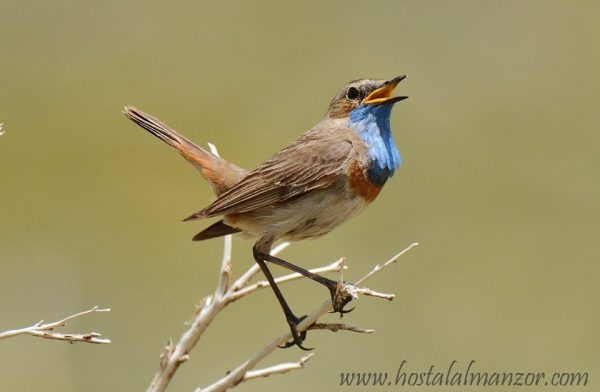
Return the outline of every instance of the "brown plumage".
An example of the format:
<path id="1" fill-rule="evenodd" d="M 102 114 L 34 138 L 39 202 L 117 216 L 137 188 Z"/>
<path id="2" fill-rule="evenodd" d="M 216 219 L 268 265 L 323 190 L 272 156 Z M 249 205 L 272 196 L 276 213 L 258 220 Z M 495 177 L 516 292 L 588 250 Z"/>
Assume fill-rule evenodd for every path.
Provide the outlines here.
<path id="1" fill-rule="evenodd" d="M 320 189 L 329 187 L 338 176 L 345 175 L 347 164 L 353 153 L 353 144 L 349 137 L 340 139 L 337 132 L 326 133 L 318 128 L 304 135 L 259 166 L 221 195 L 207 207 L 185 220 L 190 220 L 234 213 L 241 213 L 259 209 Z"/>

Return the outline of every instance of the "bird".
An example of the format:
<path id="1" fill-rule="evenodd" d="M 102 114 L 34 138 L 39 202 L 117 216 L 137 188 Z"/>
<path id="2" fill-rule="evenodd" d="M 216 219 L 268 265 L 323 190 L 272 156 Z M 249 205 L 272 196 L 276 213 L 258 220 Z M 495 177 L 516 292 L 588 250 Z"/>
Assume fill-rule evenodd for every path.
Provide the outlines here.
<path id="1" fill-rule="evenodd" d="M 402 75 L 391 79 L 360 79 L 349 82 L 331 100 L 324 116 L 316 125 L 253 170 L 243 169 L 195 144 L 158 119 L 132 106 L 126 106 L 123 111 L 126 117 L 175 149 L 200 172 L 210 185 L 216 197 L 208 206 L 184 219 L 186 221 L 218 217 L 222 218 L 194 236 L 193 241 L 201 241 L 239 232 L 246 238 L 254 239 L 253 256 L 269 283 L 282 309 L 291 332 L 292 340 L 281 347 L 297 346 L 304 350 L 312 350 L 303 345 L 307 332 L 298 333 L 297 326 L 303 319 L 294 314 L 277 285 L 267 263 L 275 264 L 301 274 L 327 287 L 332 298 L 333 310 L 341 315 L 350 311 L 343 308 L 348 301 L 335 301 L 337 282 L 313 273 L 303 268 L 270 254 L 272 246 L 276 241 L 295 241 L 322 236 L 357 214 L 372 202 L 378 196 L 384 185 L 402 164 L 402 159 L 391 132 L 390 119 L 392 106 L 408 96 L 393 96 L 394 89 L 406 76 Z"/>

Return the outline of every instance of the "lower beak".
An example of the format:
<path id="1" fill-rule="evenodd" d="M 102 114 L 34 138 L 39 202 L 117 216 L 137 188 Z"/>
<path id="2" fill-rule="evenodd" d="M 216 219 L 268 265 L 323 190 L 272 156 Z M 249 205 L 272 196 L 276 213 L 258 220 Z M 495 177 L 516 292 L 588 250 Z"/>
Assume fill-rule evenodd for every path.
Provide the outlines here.
<path id="1" fill-rule="evenodd" d="M 367 105 L 374 104 L 392 104 L 408 98 L 408 96 L 402 96 L 392 97 L 392 94 L 395 88 L 399 83 L 401 81 L 407 77 L 404 75 L 402 75 L 385 82 L 384 82 L 382 86 L 371 92 L 362 102 Z"/>

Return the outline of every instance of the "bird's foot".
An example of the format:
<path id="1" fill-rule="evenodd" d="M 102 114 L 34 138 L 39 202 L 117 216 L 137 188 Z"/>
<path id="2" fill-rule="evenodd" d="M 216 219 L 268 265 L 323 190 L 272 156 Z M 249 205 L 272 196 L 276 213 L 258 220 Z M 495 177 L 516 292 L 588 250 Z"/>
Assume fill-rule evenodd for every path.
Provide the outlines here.
<path id="1" fill-rule="evenodd" d="M 354 298 L 345 288 L 346 282 L 335 282 L 335 284 L 328 287 L 330 291 L 333 311 L 329 313 L 340 313 L 340 319 L 344 314 L 349 313 L 354 310 L 354 307 L 348 309 L 344 309 L 347 304 Z"/>
<path id="2" fill-rule="evenodd" d="M 304 320 L 307 316 L 306 315 L 299 318 L 292 314 L 287 316 L 288 325 L 289 325 L 292 337 L 292 339 L 281 346 L 277 346 L 280 348 L 287 348 L 291 347 L 295 345 L 301 349 L 307 351 L 313 350 L 313 348 L 307 348 L 302 345 L 307 335 L 307 331 L 305 330 L 299 333 L 297 329 L 298 324 Z"/>

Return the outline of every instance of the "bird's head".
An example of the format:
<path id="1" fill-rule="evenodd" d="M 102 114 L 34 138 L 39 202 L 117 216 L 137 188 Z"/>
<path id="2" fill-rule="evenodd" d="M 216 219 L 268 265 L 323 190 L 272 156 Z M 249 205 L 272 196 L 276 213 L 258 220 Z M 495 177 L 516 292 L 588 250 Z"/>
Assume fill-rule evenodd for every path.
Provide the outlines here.
<path id="1" fill-rule="evenodd" d="M 379 107 L 385 106 L 389 107 L 385 112 L 389 113 L 389 109 L 393 104 L 409 97 L 406 96 L 392 96 L 394 89 L 406 76 L 402 75 L 387 81 L 383 80 L 363 79 L 356 80 L 349 83 L 341 89 L 331 102 L 328 109 L 327 116 L 331 118 L 344 118 L 349 117 L 352 112 L 358 108 L 368 109 L 372 108 L 374 110 Z"/>

